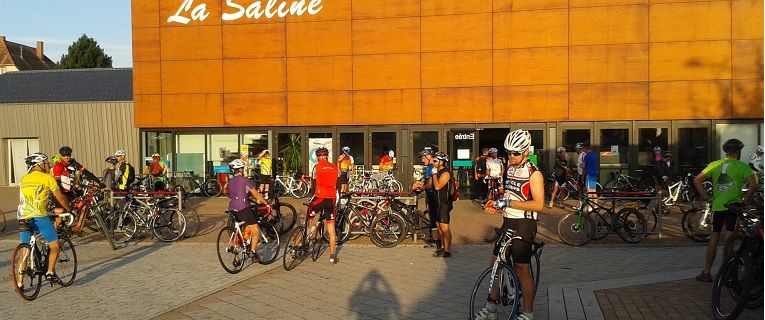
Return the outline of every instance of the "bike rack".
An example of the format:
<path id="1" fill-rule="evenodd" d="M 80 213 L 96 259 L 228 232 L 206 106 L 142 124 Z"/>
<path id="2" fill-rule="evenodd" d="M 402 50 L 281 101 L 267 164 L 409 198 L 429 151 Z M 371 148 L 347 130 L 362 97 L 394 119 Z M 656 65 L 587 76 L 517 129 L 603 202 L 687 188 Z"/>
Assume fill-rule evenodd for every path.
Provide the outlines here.
<path id="1" fill-rule="evenodd" d="M 177 197 L 178 201 L 178 210 L 182 211 L 183 196 L 181 191 L 174 192 L 170 191 L 141 192 L 123 192 L 107 191 L 106 193 L 109 200 L 110 206 L 114 206 L 114 199 L 125 199 L 124 195 L 138 195 L 134 198 L 139 199 L 146 200 L 154 198 L 156 196 L 167 196 L 172 195 Z"/>
<path id="2" fill-rule="evenodd" d="M 656 231 L 647 232 L 647 234 L 658 234 L 658 238 L 662 238 L 662 220 L 663 215 L 660 211 L 662 203 L 662 198 L 657 192 L 637 191 L 636 192 L 630 191 L 618 191 L 614 192 L 587 192 L 591 199 L 610 201 L 616 206 L 616 201 L 624 201 L 637 202 L 641 200 L 650 200 L 643 213 L 647 220 L 653 208 L 657 210 L 657 220 Z"/>

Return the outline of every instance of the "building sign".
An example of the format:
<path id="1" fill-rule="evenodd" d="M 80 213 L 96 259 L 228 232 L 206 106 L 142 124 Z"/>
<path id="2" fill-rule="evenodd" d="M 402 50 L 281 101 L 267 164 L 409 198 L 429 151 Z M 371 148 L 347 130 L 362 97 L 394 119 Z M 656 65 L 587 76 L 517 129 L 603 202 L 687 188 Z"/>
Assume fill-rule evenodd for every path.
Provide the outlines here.
<path id="1" fill-rule="evenodd" d="M 300 16 L 306 13 L 310 15 L 317 15 L 323 8 L 322 0 L 265 0 L 253 1 L 247 5 L 240 3 L 246 0 L 226 0 L 221 18 L 225 21 L 233 21 L 245 18 L 257 20 L 264 16 L 267 20 L 276 17 L 283 18 L 289 15 L 296 16 Z M 171 23 L 187 24 L 192 21 L 203 21 L 209 17 L 210 13 L 207 9 L 207 4 L 202 1 L 195 5 L 193 0 L 184 0 L 174 15 L 169 17 L 166 22 Z"/>
<path id="2" fill-rule="evenodd" d="M 462 133 L 458 134 L 455 134 L 454 137 L 455 140 L 474 140 L 475 133 Z"/>

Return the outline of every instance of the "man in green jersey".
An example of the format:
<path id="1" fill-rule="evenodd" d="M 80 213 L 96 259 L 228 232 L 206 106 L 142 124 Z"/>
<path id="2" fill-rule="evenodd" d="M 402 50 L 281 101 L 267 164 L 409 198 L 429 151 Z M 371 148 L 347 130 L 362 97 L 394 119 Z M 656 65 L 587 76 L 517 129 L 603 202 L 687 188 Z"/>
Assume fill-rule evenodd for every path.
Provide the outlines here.
<path id="1" fill-rule="evenodd" d="M 745 181 L 749 188 L 743 199 L 744 203 L 748 204 L 757 184 L 755 176 L 747 164 L 739 160 L 744 145 L 739 139 L 730 139 L 721 146 L 726 154 L 724 158 L 711 163 L 694 179 L 694 186 L 703 201 L 707 201 L 708 197 L 702 186 L 702 182 L 707 179 L 711 179 L 713 186 L 712 202 L 711 207 L 713 212 L 712 225 L 712 232 L 707 246 L 705 267 L 701 274 L 696 277 L 697 281 L 712 282 L 712 277 L 710 271 L 715 258 L 717 246 L 719 242 L 721 232 L 724 224 L 728 232 L 734 231 L 737 217 L 735 212 L 728 211 L 728 205 L 742 203 L 742 189 Z"/>

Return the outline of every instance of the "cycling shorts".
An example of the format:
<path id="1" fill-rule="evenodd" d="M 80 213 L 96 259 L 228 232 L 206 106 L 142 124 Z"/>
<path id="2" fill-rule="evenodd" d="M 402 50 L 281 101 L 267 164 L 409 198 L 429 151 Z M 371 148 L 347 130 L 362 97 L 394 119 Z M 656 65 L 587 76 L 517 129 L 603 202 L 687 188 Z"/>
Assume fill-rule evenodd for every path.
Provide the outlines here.
<path id="1" fill-rule="evenodd" d="M 449 224 L 450 222 L 450 212 L 451 212 L 453 208 L 453 204 L 450 203 L 446 204 L 448 203 L 439 202 L 438 205 L 438 213 L 437 222 L 444 224 Z"/>
<path id="2" fill-rule="evenodd" d="M 554 179 L 558 186 L 562 186 L 564 185 L 566 181 L 566 177 L 565 173 L 559 173 L 561 172 L 554 174 Z"/>
<path id="3" fill-rule="evenodd" d="M 25 230 L 20 230 L 19 236 L 21 243 L 27 243 L 31 240 L 32 232 L 37 229 L 38 231 L 46 241 L 50 243 L 59 239 L 58 234 L 50 217 L 34 217 L 36 218 L 26 219 L 29 224 L 29 228 Z"/>
<path id="4" fill-rule="evenodd" d="M 259 176 L 259 182 L 262 184 L 270 184 L 271 179 L 271 175 L 267 175 L 261 174 Z"/>
<path id="5" fill-rule="evenodd" d="M 318 213 L 321 216 L 323 216 L 326 223 L 333 223 L 335 218 L 336 212 L 335 202 L 334 198 L 315 198 L 310 204 L 306 214 L 311 217 Z"/>
<path id="6" fill-rule="evenodd" d="M 437 216 L 439 205 L 438 200 L 433 192 L 426 192 L 426 199 L 428 211 L 428 216 L 430 220 L 430 228 L 433 230 L 437 228 L 436 221 L 437 223 Z"/>
<path id="7" fill-rule="evenodd" d="M 349 176 L 348 178 L 349 173 L 347 171 L 341 173 L 338 179 L 339 184 L 348 184 L 349 180 Z"/>
<path id="8" fill-rule="evenodd" d="M 251 225 L 258 224 L 259 220 L 256 214 L 253 210 L 251 206 L 236 212 L 236 216 L 239 221 L 243 221 L 247 225 Z"/>
<path id="9" fill-rule="evenodd" d="M 731 232 L 735 230 L 737 218 L 736 214 L 729 211 L 728 209 L 724 211 L 714 211 L 712 219 L 712 231 L 718 233 L 722 231 L 723 225 L 727 231 Z"/>
<path id="10" fill-rule="evenodd" d="M 532 249 L 532 245 L 531 241 L 533 241 L 537 232 L 537 224 L 535 219 L 515 219 L 503 217 L 503 224 L 500 233 L 503 234 L 508 229 L 515 230 L 517 235 L 527 241 L 524 241 L 516 239 L 512 240 L 512 244 L 510 252 L 506 252 L 506 261 L 510 261 L 511 255 L 514 263 L 522 263 L 527 264 L 531 262 Z M 493 251 L 493 255 L 498 256 L 500 248 L 499 243 L 496 243 Z"/>
<path id="11" fill-rule="evenodd" d="M 586 176 L 585 181 L 586 189 L 596 189 L 597 187 L 597 178 L 594 176 L 588 176 L 590 175 Z"/>

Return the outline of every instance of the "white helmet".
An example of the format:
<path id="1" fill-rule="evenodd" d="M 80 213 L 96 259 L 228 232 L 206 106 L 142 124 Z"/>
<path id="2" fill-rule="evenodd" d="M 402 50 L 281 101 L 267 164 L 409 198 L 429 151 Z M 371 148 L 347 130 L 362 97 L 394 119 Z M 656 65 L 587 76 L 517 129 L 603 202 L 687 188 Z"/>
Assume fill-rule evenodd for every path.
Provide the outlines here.
<path id="1" fill-rule="evenodd" d="M 120 149 L 115 152 L 114 156 L 125 156 L 126 154 L 126 152 L 124 150 Z"/>
<path id="2" fill-rule="evenodd" d="M 565 152 L 566 150 L 566 148 L 562 146 L 561 146 L 557 148 L 556 151 L 557 152 Z"/>
<path id="3" fill-rule="evenodd" d="M 244 168 L 246 165 L 244 161 L 240 159 L 235 159 L 229 163 L 229 168 L 233 171 L 237 170 L 238 169 Z"/>
<path id="4" fill-rule="evenodd" d="M 763 147 L 762 145 L 758 145 L 756 151 L 756 152 L 761 153 L 763 153 Z"/>
<path id="5" fill-rule="evenodd" d="M 512 152 L 524 152 L 530 147 L 531 143 L 531 136 L 528 131 L 519 129 L 509 133 L 506 138 L 504 144 L 505 149 Z"/>

